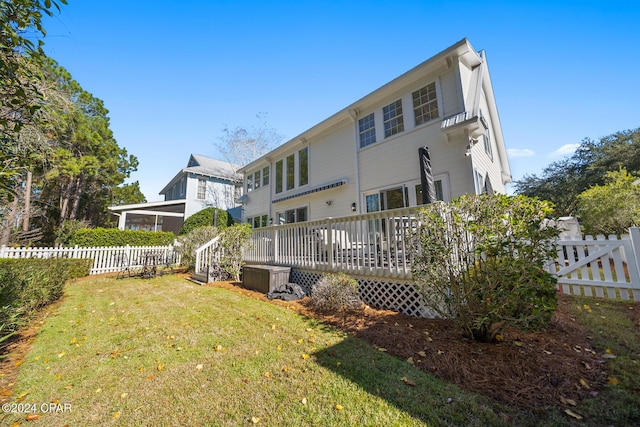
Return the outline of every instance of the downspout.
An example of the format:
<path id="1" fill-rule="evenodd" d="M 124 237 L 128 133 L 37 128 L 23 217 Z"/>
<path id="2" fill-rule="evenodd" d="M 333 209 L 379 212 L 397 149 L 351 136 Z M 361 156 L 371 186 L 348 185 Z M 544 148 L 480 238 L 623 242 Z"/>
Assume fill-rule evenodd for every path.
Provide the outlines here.
<path id="1" fill-rule="evenodd" d="M 356 207 L 356 212 L 354 213 L 361 214 L 360 203 L 360 192 L 359 169 L 359 164 L 358 143 L 359 135 L 357 123 L 357 118 L 359 115 L 359 109 L 352 109 L 348 111 L 354 125 L 353 127 L 354 131 L 354 165 L 355 179 L 356 195 L 355 199 Z"/>

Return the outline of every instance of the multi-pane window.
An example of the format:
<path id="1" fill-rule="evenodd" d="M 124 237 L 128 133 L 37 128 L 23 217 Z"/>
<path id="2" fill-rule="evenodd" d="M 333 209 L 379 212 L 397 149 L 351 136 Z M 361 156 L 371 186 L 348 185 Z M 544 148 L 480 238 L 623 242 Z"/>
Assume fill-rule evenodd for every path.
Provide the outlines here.
<path id="1" fill-rule="evenodd" d="M 280 194 L 283 190 L 283 160 L 278 160 L 275 165 L 276 171 L 276 175 L 275 192 Z"/>
<path id="2" fill-rule="evenodd" d="M 442 180 L 435 180 L 434 183 L 435 191 L 436 195 L 436 199 L 440 201 L 444 201 L 444 197 L 443 186 Z M 415 186 L 416 194 L 416 199 L 417 205 L 423 204 L 422 199 L 422 186 L 423 185 L 419 184 Z"/>
<path id="3" fill-rule="evenodd" d="M 359 134 L 360 146 L 361 148 L 376 142 L 375 127 L 374 113 L 372 113 L 367 116 L 360 119 L 358 123 L 359 125 Z"/>
<path id="4" fill-rule="evenodd" d="M 400 132 L 404 131 L 402 104 L 401 100 L 398 100 L 384 107 L 383 108 L 383 122 L 384 126 L 385 138 L 391 136 Z"/>
<path id="5" fill-rule="evenodd" d="M 251 174 L 247 176 L 247 184 L 246 186 L 247 190 L 245 191 L 249 192 L 253 190 L 253 174 Z"/>
<path id="6" fill-rule="evenodd" d="M 257 189 L 261 186 L 261 172 L 260 170 L 254 173 L 254 188 Z"/>
<path id="7" fill-rule="evenodd" d="M 251 225 L 253 229 L 254 228 L 266 227 L 268 224 L 268 215 L 264 215 L 247 218 L 247 223 Z"/>
<path id="8" fill-rule="evenodd" d="M 432 83 L 412 93 L 415 119 L 416 126 L 427 122 L 440 116 L 438 109 L 435 83 Z"/>
<path id="9" fill-rule="evenodd" d="M 202 179 L 198 179 L 197 198 L 199 200 L 204 200 L 206 197 L 206 180 Z"/>
<path id="10" fill-rule="evenodd" d="M 308 170 L 308 147 L 306 147 L 298 152 L 299 186 L 305 185 L 309 183 Z"/>
<path id="11" fill-rule="evenodd" d="M 281 212 L 277 213 L 278 221 L 279 224 L 302 222 L 307 221 L 308 217 L 308 207 L 304 206 L 299 208 L 287 210 L 285 212 Z"/>
<path id="12" fill-rule="evenodd" d="M 263 168 L 262 173 L 263 182 L 263 186 L 268 186 L 269 184 L 269 166 Z"/>
<path id="13" fill-rule="evenodd" d="M 286 159 L 286 168 L 287 172 L 286 174 L 287 178 L 286 185 L 286 189 L 289 190 L 293 189 L 295 185 L 295 154 L 290 154 Z"/>

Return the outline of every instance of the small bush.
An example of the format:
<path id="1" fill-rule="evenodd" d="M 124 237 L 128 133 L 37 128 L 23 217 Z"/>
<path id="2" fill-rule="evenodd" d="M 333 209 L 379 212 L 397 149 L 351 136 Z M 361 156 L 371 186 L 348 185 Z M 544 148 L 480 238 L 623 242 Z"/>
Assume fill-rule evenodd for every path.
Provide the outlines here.
<path id="1" fill-rule="evenodd" d="M 427 304 L 442 317 L 453 319 L 466 336 L 481 341 L 491 341 L 505 325 L 527 328 L 536 328 L 548 323 L 556 307 L 556 278 L 544 270 L 546 262 L 555 255 L 554 244 L 559 232 L 555 227 L 542 227 L 543 220 L 553 211 L 548 203 L 523 196 L 511 197 L 505 195 L 462 196 L 448 204 L 437 203 L 423 208 L 419 215 L 420 226 L 414 238 L 412 272 L 418 288 Z"/>
<path id="2" fill-rule="evenodd" d="M 243 253 L 249 241 L 251 233 L 251 226 L 245 223 L 243 224 L 235 224 L 229 227 L 222 232 L 221 237 L 222 254 L 221 261 L 221 267 L 231 275 L 236 281 L 240 280 L 240 274 L 243 263 Z"/>
<path id="3" fill-rule="evenodd" d="M 363 304 L 358 292 L 359 285 L 357 281 L 344 273 L 330 274 L 324 276 L 312 287 L 311 296 L 311 302 L 314 308 L 320 310 L 333 311 L 337 312 L 362 308 Z"/>
<path id="4" fill-rule="evenodd" d="M 186 235 L 197 228 L 214 225 L 214 218 L 216 210 L 218 215 L 216 228 L 217 227 L 220 232 L 233 224 L 233 220 L 226 210 L 212 207 L 201 210 L 186 219 L 179 232 L 179 235 Z"/>
<path id="5" fill-rule="evenodd" d="M 196 249 L 213 239 L 219 234 L 219 230 L 215 227 L 211 226 L 205 226 L 203 227 L 196 228 L 186 235 L 178 237 L 178 243 L 175 249 L 181 256 L 181 265 L 189 271 L 194 271 L 196 258 Z"/>
<path id="6" fill-rule="evenodd" d="M 96 228 L 94 229 L 86 228 L 76 230 L 68 240 L 68 246 L 91 247 L 105 247 L 124 246 L 128 245 L 133 246 L 164 246 L 171 245 L 175 239 L 175 235 L 170 232 L 156 232 L 136 230 L 122 230 L 115 228 Z"/>

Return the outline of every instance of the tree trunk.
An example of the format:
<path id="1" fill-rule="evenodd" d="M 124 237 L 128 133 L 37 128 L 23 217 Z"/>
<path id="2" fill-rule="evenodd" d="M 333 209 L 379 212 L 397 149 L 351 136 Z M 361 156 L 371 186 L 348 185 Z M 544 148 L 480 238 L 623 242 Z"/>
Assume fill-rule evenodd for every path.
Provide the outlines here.
<path id="1" fill-rule="evenodd" d="M 69 218 L 71 220 L 77 219 L 81 195 L 82 193 L 81 188 L 82 180 L 80 175 L 75 180 L 73 188 L 73 203 Z"/>
<path id="2" fill-rule="evenodd" d="M 30 204 L 32 181 L 32 175 L 31 171 L 27 171 L 27 175 L 26 180 L 24 192 L 24 207 L 22 223 L 22 231 L 25 232 L 29 231 L 29 225 L 31 213 L 30 209 Z"/>
<path id="3" fill-rule="evenodd" d="M 71 195 L 72 191 L 72 183 L 68 178 L 66 183 L 61 184 L 60 207 L 60 212 L 58 225 L 62 223 L 67 217 L 68 208 Z"/>
<path id="4" fill-rule="evenodd" d="M 0 235 L 0 246 L 5 246 L 9 244 L 10 239 L 12 230 L 15 223 L 16 218 L 18 211 L 19 201 L 19 197 L 14 197 L 14 199 L 8 204 L 7 209 L 7 214 L 4 219 L 4 223 Z"/>

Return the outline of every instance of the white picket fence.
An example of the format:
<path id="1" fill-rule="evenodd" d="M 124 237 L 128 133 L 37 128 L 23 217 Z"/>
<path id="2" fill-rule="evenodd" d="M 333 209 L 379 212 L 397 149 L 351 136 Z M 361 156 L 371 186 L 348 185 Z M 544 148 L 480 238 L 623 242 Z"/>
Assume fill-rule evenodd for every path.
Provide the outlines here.
<path id="1" fill-rule="evenodd" d="M 14 247 L 0 246 L 0 258 L 71 258 L 75 259 L 88 258 L 93 259 L 93 265 L 90 271 L 91 275 L 115 272 L 120 272 L 124 267 L 135 268 L 143 268 L 146 256 L 151 253 L 160 255 L 162 259 L 173 264 L 180 264 L 180 257 L 172 245 L 164 246 L 127 246 L 114 247 L 74 247 L 60 248 Z"/>
<path id="2" fill-rule="evenodd" d="M 605 298 L 620 298 L 624 300 L 631 300 L 640 301 L 640 230 L 636 227 L 631 227 L 628 235 L 623 235 L 620 240 L 614 235 L 606 236 L 587 236 L 582 240 L 561 240 L 557 242 L 557 258 L 549 263 L 549 271 L 557 276 L 559 289 L 564 293 Z"/>

